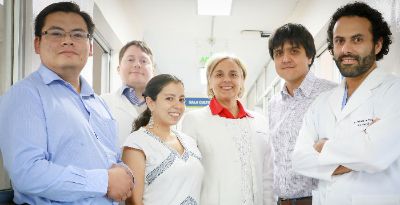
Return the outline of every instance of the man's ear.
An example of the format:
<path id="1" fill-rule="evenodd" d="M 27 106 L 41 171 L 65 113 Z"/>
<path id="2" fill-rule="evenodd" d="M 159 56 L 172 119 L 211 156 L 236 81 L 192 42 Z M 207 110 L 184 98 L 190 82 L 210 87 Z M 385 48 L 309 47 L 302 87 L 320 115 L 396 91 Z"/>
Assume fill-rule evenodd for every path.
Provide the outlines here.
<path id="1" fill-rule="evenodd" d="M 34 44 L 34 49 L 36 54 L 40 54 L 40 39 L 41 41 L 40 37 L 36 36 L 35 35 Z"/>
<path id="2" fill-rule="evenodd" d="M 379 53 L 381 51 L 383 42 L 383 38 L 381 37 L 380 37 L 377 42 L 376 42 L 374 46 L 375 48 L 375 55 Z"/>

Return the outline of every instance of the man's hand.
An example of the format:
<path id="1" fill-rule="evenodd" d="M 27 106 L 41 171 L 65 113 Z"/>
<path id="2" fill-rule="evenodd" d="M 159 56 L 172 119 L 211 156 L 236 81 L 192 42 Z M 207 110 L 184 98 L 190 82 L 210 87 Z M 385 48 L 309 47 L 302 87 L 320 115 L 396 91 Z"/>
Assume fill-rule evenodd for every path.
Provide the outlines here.
<path id="1" fill-rule="evenodd" d="M 119 201 L 118 202 L 126 200 L 127 198 L 131 196 L 134 184 L 133 183 L 133 179 L 131 175 L 124 167 L 117 165 L 113 165 L 108 171 L 108 183 L 107 196 L 115 201 Z"/>
<path id="2" fill-rule="evenodd" d="M 313 146 L 316 151 L 320 153 L 323 148 L 323 147 L 325 143 L 328 139 L 326 138 L 321 138 L 323 139 L 319 139 L 318 142 L 317 140 Z"/>

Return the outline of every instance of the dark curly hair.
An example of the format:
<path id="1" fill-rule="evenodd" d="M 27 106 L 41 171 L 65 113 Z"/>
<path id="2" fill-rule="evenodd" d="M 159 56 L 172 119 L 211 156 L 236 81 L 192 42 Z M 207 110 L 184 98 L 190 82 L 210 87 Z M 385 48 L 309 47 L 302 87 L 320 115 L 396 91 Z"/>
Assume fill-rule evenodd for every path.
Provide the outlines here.
<path id="1" fill-rule="evenodd" d="M 375 9 L 372 8 L 368 5 L 364 3 L 360 2 L 355 2 L 346 5 L 340 8 L 335 12 L 331 18 L 327 32 L 328 36 L 327 40 L 328 44 L 329 51 L 333 54 L 333 29 L 336 23 L 341 17 L 348 16 L 353 16 L 362 17 L 368 19 L 371 24 L 372 28 L 373 42 L 376 44 L 381 37 L 383 41 L 382 44 L 382 48 L 380 52 L 376 56 L 377 61 L 383 58 L 384 55 L 388 54 L 389 50 L 389 46 L 392 42 L 391 37 L 392 34 L 389 27 L 387 22 L 384 19 L 381 13 Z"/>
<path id="2" fill-rule="evenodd" d="M 309 68 L 313 64 L 315 55 L 316 55 L 316 50 L 313 37 L 311 33 L 301 24 L 288 23 L 275 30 L 269 39 L 268 45 L 270 57 L 274 59 L 273 53 L 274 49 L 283 47 L 284 43 L 288 42 L 293 45 L 298 46 L 300 45 L 304 47 L 306 54 L 308 58 L 312 59 L 311 63 L 309 64 Z"/>

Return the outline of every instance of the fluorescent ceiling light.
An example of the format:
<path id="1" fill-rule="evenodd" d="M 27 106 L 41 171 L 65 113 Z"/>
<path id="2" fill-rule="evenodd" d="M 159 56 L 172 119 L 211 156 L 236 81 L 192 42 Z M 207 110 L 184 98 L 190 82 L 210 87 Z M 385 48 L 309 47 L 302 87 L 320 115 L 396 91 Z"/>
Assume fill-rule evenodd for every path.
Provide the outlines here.
<path id="1" fill-rule="evenodd" d="M 231 12 L 232 2 L 232 0 L 197 0 L 198 6 L 198 15 L 220 16 L 229 16 Z"/>

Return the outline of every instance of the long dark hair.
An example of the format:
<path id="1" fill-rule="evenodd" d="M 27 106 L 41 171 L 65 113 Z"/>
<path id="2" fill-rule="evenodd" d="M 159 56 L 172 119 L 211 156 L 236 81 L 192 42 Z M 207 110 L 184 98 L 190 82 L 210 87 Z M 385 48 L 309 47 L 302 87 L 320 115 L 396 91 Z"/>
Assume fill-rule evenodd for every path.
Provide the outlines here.
<path id="1" fill-rule="evenodd" d="M 171 83 L 179 83 L 183 85 L 183 82 L 175 76 L 174 75 L 166 74 L 161 74 L 152 78 L 147 84 L 143 93 L 144 98 L 149 97 L 154 101 L 156 101 L 158 95 L 162 90 L 165 86 Z M 135 131 L 148 124 L 151 117 L 151 112 L 149 108 L 146 108 L 146 110 L 140 114 L 138 118 L 134 121 L 133 126 L 132 132 Z"/>

